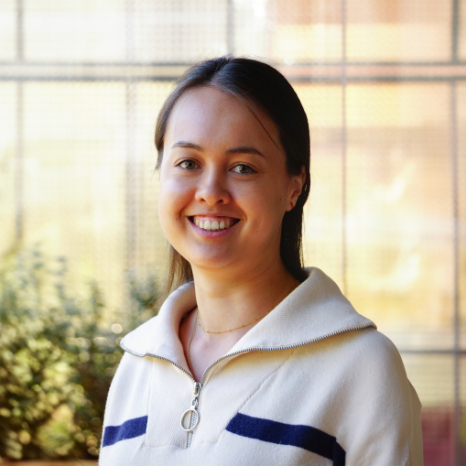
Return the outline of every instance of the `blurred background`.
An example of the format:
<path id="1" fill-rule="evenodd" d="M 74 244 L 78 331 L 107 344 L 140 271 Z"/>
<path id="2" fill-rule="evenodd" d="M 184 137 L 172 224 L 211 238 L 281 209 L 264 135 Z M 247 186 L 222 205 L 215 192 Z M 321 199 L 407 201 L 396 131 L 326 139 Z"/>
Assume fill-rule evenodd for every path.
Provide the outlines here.
<path id="1" fill-rule="evenodd" d="M 396 344 L 423 405 L 425 465 L 466 465 L 466 148 L 466 0 L 52 0 L 0 0 L 0 459 L 97 457 L 106 391 L 121 354 L 118 338 L 156 312 L 155 303 L 166 272 L 167 245 L 157 220 L 157 182 L 153 136 L 157 113 L 176 80 L 189 65 L 205 58 L 231 53 L 263 60 L 278 68 L 292 83 L 305 106 L 311 127 L 312 187 L 306 210 L 305 263 L 321 268 L 337 282 L 359 312 L 372 319 Z"/>

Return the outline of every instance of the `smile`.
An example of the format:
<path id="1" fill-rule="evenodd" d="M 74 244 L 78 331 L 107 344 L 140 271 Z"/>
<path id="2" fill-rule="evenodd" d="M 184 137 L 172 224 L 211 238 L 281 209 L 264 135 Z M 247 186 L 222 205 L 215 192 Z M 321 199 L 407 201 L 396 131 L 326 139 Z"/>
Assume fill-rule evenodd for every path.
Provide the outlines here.
<path id="1" fill-rule="evenodd" d="M 213 218 L 203 217 L 194 216 L 189 219 L 198 227 L 204 230 L 211 231 L 218 231 L 228 229 L 240 220 L 229 217 L 217 217 Z"/>

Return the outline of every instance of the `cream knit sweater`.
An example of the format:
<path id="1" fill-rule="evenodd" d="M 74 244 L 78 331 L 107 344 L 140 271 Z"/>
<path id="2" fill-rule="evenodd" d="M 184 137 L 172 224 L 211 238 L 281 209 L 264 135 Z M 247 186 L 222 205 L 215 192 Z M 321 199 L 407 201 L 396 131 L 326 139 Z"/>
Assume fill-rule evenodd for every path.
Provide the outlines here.
<path id="1" fill-rule="evenodd" d="M 317 268 L 311 268 L 307 279 L 262 320 L 243 336 L 227 354 L 207 369 L 197 390 L 199 420 L 191 434 L 181 428 L 182 414 L 192 406 L 195 382 L 190 374 L 178 336 L 179 323 L 183 315 L 195 307 L 194 284 L 183 285 L 166 300 L 158 315 L 126 336 L 120 344 L 126 352 L 111 385 L 106 408 L 100 466 L 120 466 L 185 465 L 194 466 L 317 465 L 418 466 L 423 465 L 420 413 L 421 406 L 415 391 L 408 380 L 399 353 L 390 341 L 377 331 L 373 323 L 357 313 L 332 280 Z M 193 412 L 185 416 L 185 427 L 195 421 Z"/>

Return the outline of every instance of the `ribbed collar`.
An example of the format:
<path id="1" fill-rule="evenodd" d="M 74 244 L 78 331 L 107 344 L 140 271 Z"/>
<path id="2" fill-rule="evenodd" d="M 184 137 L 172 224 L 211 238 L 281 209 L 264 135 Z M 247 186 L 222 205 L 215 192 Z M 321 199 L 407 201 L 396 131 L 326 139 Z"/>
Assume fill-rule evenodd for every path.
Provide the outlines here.
<path id="1" fill-rule="evenodd" d="M 309 277 L 240 339 L 227 354 L 257 349 L 279 349 L 283 347 L 292 347 L 310 343 L 336 334 L 355 329 L 370 327 L 376 328 L 375 324 L 355 311 L 352 305 L 343 295 L 335 282 L 319 269 L 314 267 L 306 269 Z M 183 316 L 196 306 L 194 284 L 191 282 L 180 287 L 169 296 L 156 316 L 126 335 L 121 341 L 121 345 L 124 350 L 141 357 L 148 355 L 166 359 L 182 367 L 186 367 L 183 349 L 178 336 L 180 322 Z"/>

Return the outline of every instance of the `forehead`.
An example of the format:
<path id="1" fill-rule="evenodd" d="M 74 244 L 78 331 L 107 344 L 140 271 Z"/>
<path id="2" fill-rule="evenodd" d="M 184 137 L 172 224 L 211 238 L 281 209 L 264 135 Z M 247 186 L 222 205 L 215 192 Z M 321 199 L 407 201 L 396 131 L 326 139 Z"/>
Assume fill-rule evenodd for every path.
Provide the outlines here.
<path id="1" fill-rule="evenodd" d="M 252 103 L 241 101 L 234 96 L 212 87 L 202 87 L 186 91 L 175 103 L 168 121 L 165 137 L 165 143 L 180 138 L 194 138 L 196 143 L 208 141 L 214 143 L 222 141 L 228 144 L 254 142 L 267 145 L 271 144 L 280 150 L 278 131 L 272 120 L 260 109 Z"/>

